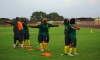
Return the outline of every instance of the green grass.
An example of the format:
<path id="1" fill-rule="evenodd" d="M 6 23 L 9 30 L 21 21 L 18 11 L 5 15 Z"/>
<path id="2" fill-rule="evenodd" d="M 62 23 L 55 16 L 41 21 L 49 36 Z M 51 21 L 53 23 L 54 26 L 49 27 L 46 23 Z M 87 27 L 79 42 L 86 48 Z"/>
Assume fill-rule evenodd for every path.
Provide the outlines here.
<path id="1" fill-rule="evenodd" d="M 26 60 L 100 60 L 100 29 L 93 29 L 92 27 L 93 33 L 90 33 L 91 28 L 81 28 L 81 30 L 79 31 L 77 31 L 77 53 L 79 53 L 79 55 L 77 56 L 71 57 L 67 55 L 65 55 L 61 56 L 62 52 L 63 54 L 64 42 L 64 30 L 63 26 L 59 26 L 61 27 L 57 27 L 53 28 L 55 27 L 49 29 L 50 33 L 50 37 L 49 48 L 51 51 L 52 56 L 51 57 L 47 57 L 41 56 L 41 53 L 44 53 L 37 50 L 37 46 L 39 46 L 38 42 L 37 41 L 38 29 L 32 28 L 34 29 L 30 28 L 30 36 L 31 44 L 34 50 L 30 52 L 29 53 L 27 48 L 23 49 L 23 50 L 19 48 L 13 49 L 12 50 L 13 40 L 13 36 L 12 27 L 0 27 L 0 60 L 23 60 L 21 59 Z"/>

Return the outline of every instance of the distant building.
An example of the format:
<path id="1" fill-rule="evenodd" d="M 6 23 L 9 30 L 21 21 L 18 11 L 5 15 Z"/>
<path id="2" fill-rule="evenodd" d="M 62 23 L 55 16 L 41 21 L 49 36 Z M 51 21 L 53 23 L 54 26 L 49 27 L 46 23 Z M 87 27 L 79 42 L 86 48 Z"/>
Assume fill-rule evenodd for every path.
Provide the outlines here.
<path id="1" fill-rule="evenodd" d="M 98 25 L 100 25 L 100 18 L 96 18 L 95 20 L 95 24 Z"/>
<path id="2" fill-rule="evenodd" d="M 79 24 L 92 25 L 100 25 L 100 18 L 87 18 L 83 17 L 81 18 L 74 18 L 76 19 L 76 23 Z"/>

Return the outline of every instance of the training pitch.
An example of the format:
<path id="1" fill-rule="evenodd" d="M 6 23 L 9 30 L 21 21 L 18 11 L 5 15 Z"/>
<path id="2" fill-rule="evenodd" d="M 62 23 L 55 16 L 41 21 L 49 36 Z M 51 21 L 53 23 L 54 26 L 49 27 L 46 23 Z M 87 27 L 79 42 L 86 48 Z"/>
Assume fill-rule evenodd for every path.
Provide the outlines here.
<path id="1" fill-rule="evenodd" d="M 43 53 L 45 52 L 38 51 L 37 45 L 38 47 L 39 45 L 37 41 L 38 29 L 34 28 L 30 28 L 30 37 L 31 45 L 33 49 L 32 51 L 28 51 L 29 49 L 27 48 L 23 49 L 19 49 L 21 48 L 19 47 L 15 49 L 12 49 L 13 43 L 13 34 L 12 27 L 0 27 L 0 60 L 100 60 L 100 29 L 89 28 L 81 28 L 81 30 L 79 31 L 77 31 L 77 53 L 80 55 L 76 56 L 76 55 L 73 57 L 71 57 L 67 55 L 60 55 L 63 53 L 64 49 L 64 26 L 59 26 L 61 27 L 52 27 L 49 29 L 50 37 L 49 48 L 51 51 L 49 52 L 53 55 L 51 56 L 41 56 L 42 52 Z M 92 33 L 91 34 L 91 29 L 92 29 Z"/>

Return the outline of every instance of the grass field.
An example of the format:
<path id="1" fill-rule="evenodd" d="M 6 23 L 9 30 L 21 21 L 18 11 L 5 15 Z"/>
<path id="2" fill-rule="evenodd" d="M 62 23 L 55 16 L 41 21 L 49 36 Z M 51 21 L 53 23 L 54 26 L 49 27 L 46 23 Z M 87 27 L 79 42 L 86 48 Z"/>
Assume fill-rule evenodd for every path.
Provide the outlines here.
<path id="1" fill-rule="evenodd" d="M 50 37 L 49 48 L 51 51 L 50 51 L 52 55 L 51 57 L 47 57 L 41 56 L 41 53 L 44 53 L 37 50 L 37 46 L 39 46 L 38 42 L 37 41 L 38 29 L 34 29 L 30 28 L 30 36 L 31 44 L 34 50 L 30 52 L 29 53 L 27 48 L 23 49 L 23 50 L 19 48 L 13 49 L 12 50 L 13 40 L 13 36 L 12 27 L 0 27 L 0 60 L 100 60 L 100 29 L 93 29 L 92 27 L 93 33 L 90 33 L 91 28 L 81 28 L 81 30 L 79 31 L 77 31 L 77 53 L 79 53 L 79 55 L 77 56 L 71 57 L 67 55 L 62 55 L 64 56 L 60 55 L 63 53 L 64 43 L 64 33 L 63 35 L 64 30 L 63 26 L 58 27 L 54 28 L 54 27 L 49 29 L 50 33 Z"/>

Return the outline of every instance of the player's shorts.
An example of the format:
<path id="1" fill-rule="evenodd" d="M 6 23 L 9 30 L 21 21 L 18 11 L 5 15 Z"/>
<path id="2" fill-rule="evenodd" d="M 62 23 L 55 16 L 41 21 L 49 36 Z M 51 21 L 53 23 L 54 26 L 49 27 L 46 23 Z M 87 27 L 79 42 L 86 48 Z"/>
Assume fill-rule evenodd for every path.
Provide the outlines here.
<path id="1" fill-rule="evenodd" d="M 29 32 L 25 33 L 24 32 L 24 37 L 25 41 L 26 39 L 29 40 L 30 39 L 29 36 L 30 38 Z"/>
<path id="2" fill-rule="evenodd" d="M 21 36 L 19 32 L 18 33 L 14 33 L 14 40 L 21 40 Z"/>
<path id="3" fill-rule="evenodd" d="M 43 41 L 48 43 L 49 41 L 49 34 L 45 35 L 38 35 L 38 42 L 40 43 L 44 42 Z"/>
<path id="4" fill-rule="evenodd" d="M 49 34 L 45 34 L 47 35 L 43 35 L 43 41 L 47 43 L 49 43 Z"/>
<path id="5" fill-rule="evenodd" d="M 71 45 L 72 47 L 76 47 L 76 39 L 72 38 L 71 39 Z"/>
<path id="6" fill-rule="evenodd" d="M 24 31 L 22 30 L 20 30 L 20 33 L 23 41 L 24 38 Z"/>
<path id="7" fill-rule="evenodd" d="M 38 38 L 38 42 L 41 43 L 43 42 L 43 35 L 40 35 L 39 33 Z"/>
<path id="8" fill-rule="evenodd" d="M 66 33 L 68 34 L 65 34 L 65 46 L 69 45 L 71 42 L 70 37 L 70 33 Z"/>
<path id="9" fill-rule="evenodd" d="M 21 44 L 22 42 L 21 43 L 22 39 L 20 33 L 18 32 L 19 33 L 14 33 L 14 44 L 16 44 L 16 42 L 18 39 Z"/>
<path id="10" fill-rule="evenodd" d="M 43 41 L 47 43 L 49 43 L 49 34 L 45 34 L 47 35 L 43 35 Z"/>

